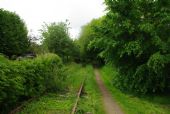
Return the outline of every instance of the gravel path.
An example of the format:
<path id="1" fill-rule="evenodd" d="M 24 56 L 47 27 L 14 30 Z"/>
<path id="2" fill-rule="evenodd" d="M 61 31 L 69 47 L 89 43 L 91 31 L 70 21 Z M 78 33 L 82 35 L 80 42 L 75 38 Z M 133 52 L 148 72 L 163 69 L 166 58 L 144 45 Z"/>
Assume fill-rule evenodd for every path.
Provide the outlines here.
<path id="1" fill-rule="evenodd" d="M 123 112 L 114 100 L 112 96 L 111 95 L 111 94 L 106 88 L 100 77 L 100 74 L 98 70 L 96 69 L 95 68 L 96 81 L 100 90 L 102 94 L 103 104 L 104 102 L 104 107 L 106 114 L 125 114 Z"/>

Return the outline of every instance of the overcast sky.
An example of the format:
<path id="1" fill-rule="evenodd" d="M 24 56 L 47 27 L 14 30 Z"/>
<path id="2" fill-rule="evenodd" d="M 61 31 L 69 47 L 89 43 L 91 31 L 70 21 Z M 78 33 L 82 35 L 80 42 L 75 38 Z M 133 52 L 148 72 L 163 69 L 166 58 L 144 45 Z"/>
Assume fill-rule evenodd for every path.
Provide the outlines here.
<path id="1" fill-rule="evenodd" d="M 77 37 L 80 31 L 81 27 L 82 26 L 94 18 L 97 18 L 103 15 L 104 15 L 105 6 L 103 5 L 104 0 L 0 0 L 0 8 L 3 8 L 10 11 L 15 12 L 24 20 L 27 25 L 29 31 L 32 30 L 34 34 L 38 35 L 38 30 L 42 28 L 43 22 L 49 23 L 52 22 L 59 22 L 64 21 L 67 19 L 69 20 L 71 29 L 70 28 L 70 33 L 73 38 Z"/>

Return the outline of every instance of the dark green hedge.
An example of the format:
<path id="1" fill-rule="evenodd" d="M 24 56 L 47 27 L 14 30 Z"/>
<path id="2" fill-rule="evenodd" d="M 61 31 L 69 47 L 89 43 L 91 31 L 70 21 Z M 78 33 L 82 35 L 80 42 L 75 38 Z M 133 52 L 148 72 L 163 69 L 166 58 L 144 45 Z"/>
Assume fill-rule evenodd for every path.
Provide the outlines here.
<path id="1" fill-rule="evenodd" d="M 65 75 L 61 59 L 56 55 L 52 54 L 50 54 L 46 55 L 40 56 L 34 59 L 19 61 L 10 61 L 1 56 L 0 57 L 0 108 L 1 106 L 0 111 L 5 110 L 12 106 L 13 107 L 17 103 L 24 100 L 34 97 L 38 96 L 48 91 L 57 91 L 64 88 L 64 83 Z"/>
<path id="2" fill-rule="evenodd" d="M 0 53 L 2 53 L 9 57 L 12 57 L 14 55 L 21 55 L 27 52 L 30 44 L 27 36 L 28 32 L 27 28 L 24 22 L 20 17 L 20 16 L 15 13 L 5 10 L 0 8 Z"/>

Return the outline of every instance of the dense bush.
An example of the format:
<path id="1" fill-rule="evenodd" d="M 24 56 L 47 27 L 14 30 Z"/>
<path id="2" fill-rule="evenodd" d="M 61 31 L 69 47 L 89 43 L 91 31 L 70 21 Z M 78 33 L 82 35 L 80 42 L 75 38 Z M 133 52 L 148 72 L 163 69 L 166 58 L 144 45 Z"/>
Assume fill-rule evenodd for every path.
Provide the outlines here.
<path id="1" fill-rule="evenodd" d="M 65 73 L 63 68 L 61 59 L 56 55 L 52 54 L 50 54 L 46 55 L 40 56 L 32 60 L 14 61 L 10 61 L 0 56 L 0 60 L 2 60 L 0 63 L 0 110 L 7 108 L 14 105 L 18 102 L 30 98 L 41 95 L 42 94 L 49 91 L 56 91 L 64 88 Z"/>
<path id="2" fill-rule="evenodd" d="M 29 41 L 27 35 L 28 32 L 24 22 L 23 21 L 16 13 L 11 12 L 1 9 L 0 10 L 0 53 L 2 53 L 10 57 L 14 55 L 20 55 L 24 53 L 28 50 L 29 45 Z"/>

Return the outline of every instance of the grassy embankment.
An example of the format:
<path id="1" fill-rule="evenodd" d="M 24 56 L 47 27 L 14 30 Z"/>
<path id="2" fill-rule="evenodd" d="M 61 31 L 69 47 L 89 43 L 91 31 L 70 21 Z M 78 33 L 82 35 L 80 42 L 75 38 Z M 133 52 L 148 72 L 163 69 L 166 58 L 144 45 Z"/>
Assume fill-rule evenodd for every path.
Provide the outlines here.
<path id="1" fill-rule="evenodd" d="M 115 75 L 117 74 L 116 69 L 112 68 L 108 65 L 106 66 L 105 66 L 100 70 L 102 78 L 106 86 L 111 92 L 114 99 L 116 99 L 117 103 L 119 104 L 126 114 L 170 114 L 170 96 L 164 95 L 156 95 L 140 96 L 138 97 L 130 94 L 122 93 L 120 90 L 116 89 L 112 83 L 112 81 Z"/>
<path id="2" fill-rule="evenodd" d="M 40 98 L 39 99 L 27 104 L 24 109 L 20 112 L 17 114 L 23 114 L 27 113 L 32 114 L 54 114 L 52 113 L 59 114 L 69 114 L 75 102 L 76 98 L 77 92 L 81 84 L 85 77 L 87 75 L 84 89 L 84 93 L 80 99 L 79 103 L 78 104 L 78 110 L 77 114 L 82 114 L 85 112 L 93 112 L 93 114 L 103 114 L 102 111 L 103 111 L 102 108 L 99 91 L 98 91 L 94 78 L 93 69 L 91 66 L 83 67 L 81 65 L 75 64 L 71 64 L 66 66 L 68 70 L 67 85 L 68 83 L 68 91 L 63 93 L 50 93 Z"/>

